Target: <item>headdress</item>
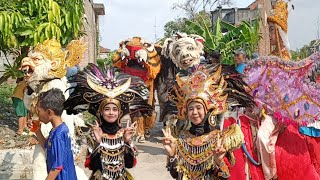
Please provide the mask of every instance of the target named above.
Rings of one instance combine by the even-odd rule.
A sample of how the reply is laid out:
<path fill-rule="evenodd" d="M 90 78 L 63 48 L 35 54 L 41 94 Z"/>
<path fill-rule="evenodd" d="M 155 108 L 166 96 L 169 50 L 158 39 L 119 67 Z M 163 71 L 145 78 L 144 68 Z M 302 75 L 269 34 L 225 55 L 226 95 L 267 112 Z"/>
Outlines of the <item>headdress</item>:
<path fill-rule="evenodd" d="M 289 60 L 291 59 L 290 48 L 289 40 L 287 35 L 288 29 L 288 6 L 286 2 L 282 0 L 278 0 L 271 14 L 267 19 L 268 22 L 271 22 L 276 24 L 277 30 L 276 35 L 277 43 L 276 47 L 278 47 L 270 54 L 278 56 L 284 59 Z M 281 48 L 281 43 L 285 46 L 285 50 Z M 280 38 L 281 40 L 281 42 L 280 43 Z"/>
<path fill-rule="evenodd" d="M 267 18 L 267 19 L 268 22 L 272 22 L 276 24 L 281 27 L 282 30 L 287 33 L 288 29 L 288 12 L 287 3 L 282 0 L 279 0 L 276 4 L 273 10 L 272 15 Z"/>
<path fill-rule="evenodd" d="M 52 75 L 57 78 L 61 78 L 65 76 L 67 71 L 65 67 L 70 67 L 74 66 L 80 62 L 82 58 L 82 57 L 86 50 L 85 43 L 84 43 L 79 40 L 74 40 L 69 43 L 66 48 L 67 51 L 63 51 L 60 43 L 55 39 L 51 39 L 49 40 L 45 40 L 43 43 L 39 44 L 34 48 L 33 53 L 38 53 L 42 54 L 45 58 L 53 62 L 55 62 L 55 67 L 54 65 L 49 73 L 51 75 Z"/>
<path fill-rule="evenodd" d="M 88 66 L 78 73 L 71 81 L 71 83 L 78 83 L 75 87 L 70 88 L 74 90 L 68 99 L 65 103 L 65 108 L 68 114 L 76 114 L 86 110 L 100 119 L 100 111 L 107 103 L 112 103 L 118 106 L 121 110 L 123 115 L 139 111 L 144 111 L 145 113 L 152 114 L 153 109 L 147 102 L 149 96 L 149 92 L 145 84 L 141 78 L 133 76 L 120 72 L 116 68 L 108 67 L 100 68 L 93 64 L 88 64 Z"/>
<path fill-rule="evenodd" d="M 191 75 L 182 77 L 181 74 L 177 74 L 176 78 L 177 80 L 177 85 L 174 87 L 175 91 L 172 99 L 176 104 L 178 108 L 179 113 L 178 114 L 178 119 L 186 119 L 185 115 L 187 111 L 187 107 L 191 101 L 196 101 L 202 103 L 207 111 L 213 116 L 226 112 L 230 106 L 253 107 L 255 104 L 252 98 L 246 91 L 247 84 L 242 80 L 241 76 L 231 69 L 232 67 L 227 66 L 215 65 L 210 65 L 206 66 L 203 66 L 195 70 Z"/>

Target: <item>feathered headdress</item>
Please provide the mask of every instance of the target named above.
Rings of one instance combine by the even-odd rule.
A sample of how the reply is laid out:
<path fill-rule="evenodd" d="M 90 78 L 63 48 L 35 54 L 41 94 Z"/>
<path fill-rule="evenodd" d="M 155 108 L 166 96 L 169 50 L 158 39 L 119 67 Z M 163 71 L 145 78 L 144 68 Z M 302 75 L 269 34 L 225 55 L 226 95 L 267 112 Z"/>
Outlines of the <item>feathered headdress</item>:
<path fill-rule="evenodd" d="M 187 111 L 187 107 L 190 102 L 195 101 L 202 103 L 207 111 L 212 115 L 217 115 L 226 112 L 230 106 L 249 107 L 255 106 L 252 96 L 246 92 L 247 85 L 242 79 L 240 75 L 233 68 L 228 66 L 214 65 L 209 65 L 207 66 L 203 66 L 193 70 L 194 71 L 187 76 L 183 76 L 182 74 L 177 74 L 176 78 L 177 80 L 177 84 L 174 88 L 174 94 L 171 99 L 176 103 L 179 112 L 178 115 L 178 119 L 184 119 Z"/>
<path fill-rule="evenodd" d="M 117 71 L 117 68 L 109 67 L 100 68 L 93 64 L 89 64 L 84 70 L 79 72 L 71 81 L 70 83 L 76 83 L 76 86 L 69 88 L 73 91 L 64 105 L 68 114 L 76 114 L 87 110 L 100 119 L 100 113 L 101 105 L 103 106 L 111 102 L 117 105 L 122 111 L 122 115 L 139 111 L 143 111 L 143 112 L 151 115 L 153 109 L 147 102 L 149 96 L 149 92 L 144 82 L 141 78 L 133 76 Z"/>

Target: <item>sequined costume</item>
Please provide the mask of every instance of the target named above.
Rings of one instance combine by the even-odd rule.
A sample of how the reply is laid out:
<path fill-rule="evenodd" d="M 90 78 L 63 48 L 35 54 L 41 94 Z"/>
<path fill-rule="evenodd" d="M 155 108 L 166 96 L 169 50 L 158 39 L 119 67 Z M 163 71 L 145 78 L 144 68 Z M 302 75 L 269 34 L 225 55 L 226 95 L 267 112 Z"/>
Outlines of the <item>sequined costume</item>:
<path fill-rule="evenodd" d="M 84 70 L 79 72 L 73 79 L 72 82 L 78 85 L 72 88 L 73 92 L 65 104 L 65 108 L 69 114 L 76 114 L 83 111 L 87 111 L 97 117 L 99 125 L 103 133 L 100 144 L 98 142 L 93 131 L 88 127 L 86 131 L 82 130 L 79 130 L 81 134 L 87 138 L 88 148 L 88 156 L 85 165 L 93 171 L 90 179 L 110 179 L 121 180 L 134 179 L 126 169 L 127 168 L 132 168 L 136 162 L 137 149 L 132 142 L 125 143 L 124 138 L 125 129 L 122 128 L 120 120 L 124 115 L 139 112 L 149 115 L 153 114 L 153 108 L 148 104 L 149 92 L 144 82 L 141 78 L 123 73 L 117 69 L 108 67 L 100 68 L 93 64 L 89 64 Z M 114 123 L 110 123 L 103 119 L 101 113 L 106 105 L 112 103 L 119 109 L 119 117 Z"/>
<path fill-rule="evenodd" d="M 319 92 L 319 85 L 311 80 L 309 76 L 315 68 L 319 68 L 319 57 L 317 53 L 305 59 L 297 62 L 285 61 L 277 57 L 263 57 L 247 63 L 246 76 L 245 80 L 251 88 L 253 96 L 260 107 L 265 109 L 268 116 L 263 120 L 258 133 L 258 146 L 262 155 L 261 159 L 263 164 L 266 179 L 270 179 L 276 177 L 283 179 L 291 178 L 296 179 L 306 178 L 311 179 L 318 179 L 320 172 L 320 161 L 319 157 L 320 143 L 320 131 L 318 118 L 320 110 L 319 100 L 318 96 Z M 290 160 L 289 164 L 286 162 Z"/>
<path fill-rule="evenodd" d="M 188 71 L 188 69 L 194 66 L 198 66 L 200 63 L 200 58 L 203 53 L 203 43 L 204 39 L 198 35 L 190 34 L 178 33 L 173 36 L 165 40 L 161 49 L 161 65 L 162 67 L 156 80 L 157 93 L 160 107 L 160 121 L 164 122 L 164 125 L 175 126 L 177 121 L 177 116 L 178 110 L 175 104 L 169 100 L 168 94 L 172 89 L 175 83 L 176 75 L 179 71 Z"/>
<path fill-rule="evenodd" d="M 167 166 L 172 176 L 177 179 L 228 179 L 230 175 L 229 165 L 233 165 L 236 160 L 231 152 L 240 147 L 244 141 L 244 137 L 239 126 L 234 124 L 223 130 L 220 130 L 224 119 L 218 116 L 227 111 L 229 107 L 250 107 L 254 106 L 253 99 L 245 90 L 245 83 L 239 78 L 230 77 L 225 71 L 223 74 L 221 65 L 209 65 L 196 68 L 187 76 L 182 76 L 179 73 L 176 78 L 177 84 L 174 88 L 175 89 L 172 93 L 172 100 L 176 103 L 178 110 L 178 118 L 185 122 L 182 130 L 178 135 L 175 142 L 176 144 L 175 156 L 169 158 Z M 186 116 L 188 111 L 188 107 L 191 102 L 197 102 L 203 105 L 206 114 L 202 122 L 195 126 Z M 216 148 L 221 145 L 226 155 L 222 161 L 217 160 L 217 155 Z"/>

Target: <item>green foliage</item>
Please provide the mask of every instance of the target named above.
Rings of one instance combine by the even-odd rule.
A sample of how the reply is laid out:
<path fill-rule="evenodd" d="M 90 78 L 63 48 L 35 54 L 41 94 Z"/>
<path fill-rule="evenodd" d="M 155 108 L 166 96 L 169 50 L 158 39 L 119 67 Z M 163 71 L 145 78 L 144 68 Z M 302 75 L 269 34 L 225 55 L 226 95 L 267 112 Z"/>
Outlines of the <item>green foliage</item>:
<path fill-rule="evenodd" d="M 111 52 L 110 52 L 107 58 L 101 59 L 97 59 L 97 63 L 99 67 L 104 67 L 105 65 L 109 66 L 112 65 L 112 61 L 113 57 L 116 52 L 117 51 L 113 51 Z"/>
<path fill-rule="evenodd" d="M 8 1 L 0 6 L 0 39 L 1 49 L 16 48 L 23 46 L 35 46 L 38 42 L 42 42 L 47 39 L 55 37 L 59 42 L 60 40 L 64 46 L 73 39 L 77 38 L 81 32 L 84 10 L 84 5 L 82 0 L 62 0 L 58 1 L 50 0 L 16 0 L 14 1 Z"/>
<path fill-rule="evenodd" d="M 6 52 L 13 48 L 22 50 L 22 54 L 16 60 L 14 64 L 6 66 L 6 72 L 3 77 L 15 77 L 20 76 L 18 69 L 22 58 L 26 56 L 27 52 L 23 50 L 25 47 L 28 51 L 28 47 L 37 45 L 40 41 L 41 44 L 43 41 L 54 37 L 64 46 L 72 40 L 84 34 L 81 30 L 84 20 L 84 4 L 82 0 L 22 0 L 6 1 L 0 0 L 0 51 Z"/>
<path fill-rule="evenodd" d="M 97 118 L 93 115 L 91 114 L 87 111 L 86 111 L 82 113 L 85 121 L 87 125 L 88 124 L 93 124 L 94 125 Z"/>
<path fill-rule="evenodd" d="M 15 87 L 15 83 L 14 85 L 10 84 L 4 84 L 0 86 L 0 120 L 9 121 L 13 121 L 17 118 L 13 107 L 11 98 L 13 91 Z"/>
<path fill-rule="evenodd" d="M 187 26 L 193 31 L 197 34 L 201 36 L 205 39 L 205 52 L 209 53 L 213 51 L 219 51 L 222 56 L 222 63 L 227 64 L 233 64 L 233 51 L 237 49 L 242 48 L 246 51 L 249 57 L 251 57 L 252 53 L 256 51 L 258 46 L 259 41 L 261 37 L 259 28 L 260 22 L 259 20 L 255 20 L 251 22 L 244 21 L 238 26 L 234 26 L 225 22 L 221 21 L 218 19 L 212 28 L 205 22 L 205 18 L 199 18 L 202 19 L 202 24 L 190 20 L 186 21 Z M 223 34 L 222 30 L 227 30 L 227 32 Z"/>
<path fill-rule="evenodd" d="M 305 58 L 309 56 L 313 53 L 314 49 L 315 48 L 319 47 L 320 43 L 320 40 L 312 40 L 309 44 L 305 45 L 299 49 L 298 49 L 294 51 L 292 49 L 291 54 L 293 60 L 300 60 Z"/>
<path fill-rule="evenodd" d="M 189 34 L 195 34 L 197 31 L 190 27 L 188 23 L 189 19 L 185 18 L 179 18 L 173 21 L 169 21 L 169 22 L 165 24 L 164 28 L 165 34 L 164 33 L 165 38 L 171 37 L 174 33 L 181 32 L 183 32 Z M 195 22 L 201 25 L 202 26 L 207 26 L 211 28 L 212 25 L 211 22 L 210 14 L 207 13 L 203 11 L 199 11 L 201 12 L 196 13 L 194 17 L 194 18 L 191 19 L 191 21 Z"/>
<path fill-rule="evenodd" d="M 5 71 L 4 76 L 9 77 L 11 77 L 15 79 L 18 78 L 23 77 L 23 72 L 19 70 L 20 64 L 22 59 L 26 56 L 27 50 L 23 50 L 21 51 L 26 53 L 22 53 L 19 57 L 19 52 L 14 49 L 10 49 L 7 51 L 2 51 L 2 53 L 3 53 L 7 63 L 5 65 L 4 63 Z M 17 57 L 14 61 L 13 64 L 10 63 L 7 56 L 8 56 L 7 52 L 8 53 L 15 55 Z"/>
<path fill-rule="evenodd" d="M 0 87 L 0 101 L 2 105 L 7 106 L 12 106 L 11 96 L 12 96 L 13 91 L 15 87 L 15 85 L 7 84 L 5 84 Z"/>

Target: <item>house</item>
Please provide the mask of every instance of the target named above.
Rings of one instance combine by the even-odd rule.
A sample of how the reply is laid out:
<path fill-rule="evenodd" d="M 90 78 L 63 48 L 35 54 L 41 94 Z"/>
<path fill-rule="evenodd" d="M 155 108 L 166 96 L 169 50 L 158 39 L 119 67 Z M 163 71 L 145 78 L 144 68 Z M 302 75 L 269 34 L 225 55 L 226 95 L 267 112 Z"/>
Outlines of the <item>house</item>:
<path fill-rule="evenodd" d="M 103 46 L 100 46 L 99 51 L 98 59 L 104 59 L 108 58 L 111 51 L 110 49 L 102 47 Z"/>
<path fill-rule="evenodd" d="M 241 21 L 246 21 L 256 19 L 258 16 L 258 12 L 256 9 L 252 9 L 248 7 L 246 8 L 222 8 L 220 5 L 216 10 L 212 11 L 211 12 L 211 19 L 213 24 L 216 22 L 219 17 L 222 21 L 223 21 L 227 22 L 233 25 L 237 25 L 241 23 Z"/>
<path fill-rule="evenodd" d="M 241 21 L 246 20 L 246 21 L 255 19 L 259 17 L 260 19 L 261 17 L 261 24 L 260 28 L 261 36 L 262 37 L 259 43 L 259 47 L 258 51 L 259 55 L 264 56 L 266 56 L 270 54 L 270 45 L 269 28 L 267 22 L 267 17 L 268 17 L 270 13 L 272 8 L 271 4 L 275 4 L 275 0 L 268 1 L 264 0 L 254 0 L 248 7 L 242 8 L 227 8 L 217 7 L 217 9 L 213 11 L 211 11 L 211 16 L 212 24 L 214 24 L 218 18 L 218 17 L 222 20 L 231 24 L 236 25 L 240 24 Z"/>
<path fill-rule="evenodd" d="M 96 3 L 95 4 L 93 0 L 84 0 L 85 8 L 85 13 L 87 20 L 88 23 L 84 23 L 84 28 L 83 26 L 86 35 L 84 37 L 84 41 L 88 43 L 87 45 L 88 47 L 83 59 L 80 64 L 81 68 L 85 67 L 88 63 L 96 63 L 97 56 L 99 51 L 99 16 L 104 15 L 105 15 L 105 8 L 103 4 L 101 3 Z"/>

